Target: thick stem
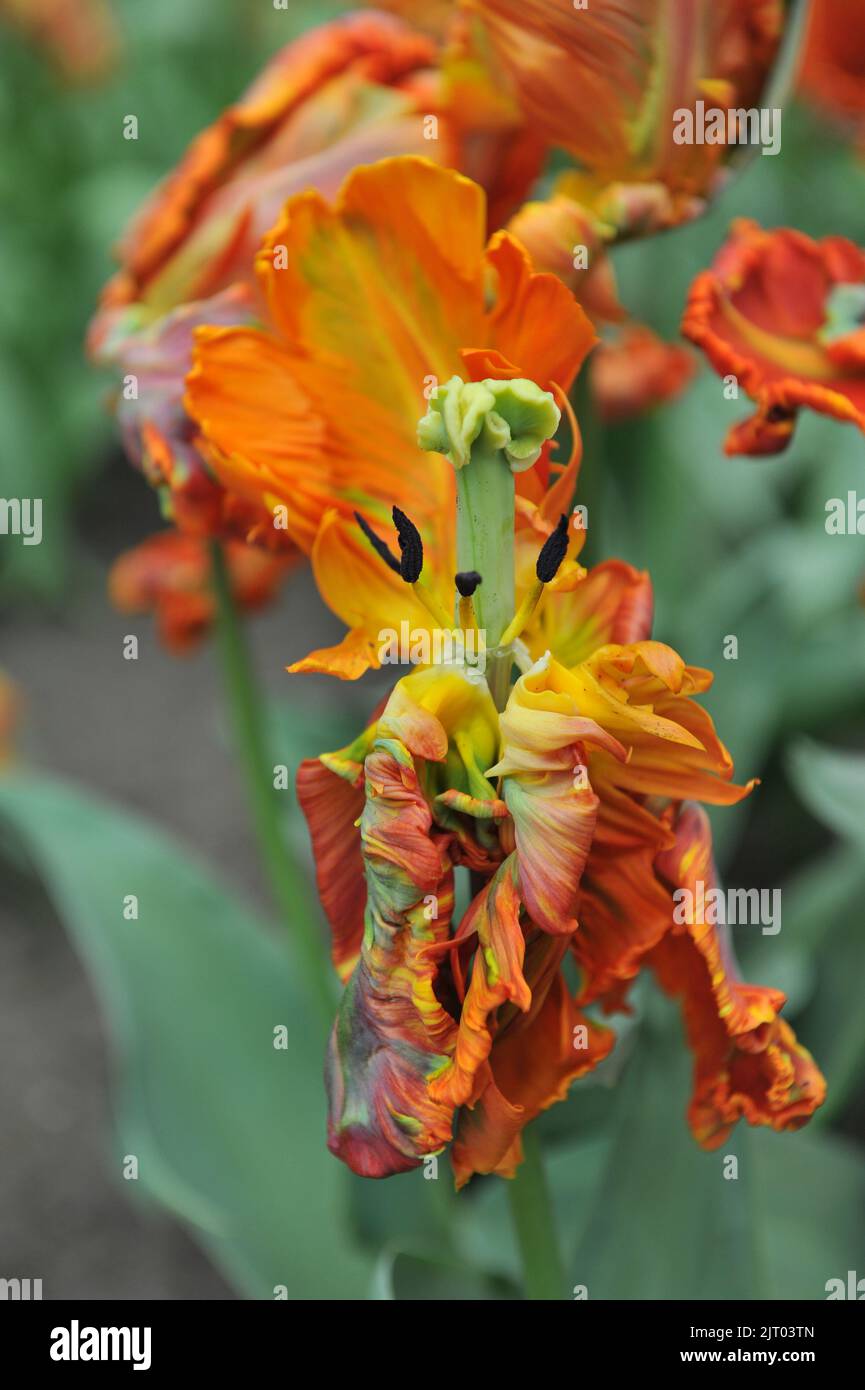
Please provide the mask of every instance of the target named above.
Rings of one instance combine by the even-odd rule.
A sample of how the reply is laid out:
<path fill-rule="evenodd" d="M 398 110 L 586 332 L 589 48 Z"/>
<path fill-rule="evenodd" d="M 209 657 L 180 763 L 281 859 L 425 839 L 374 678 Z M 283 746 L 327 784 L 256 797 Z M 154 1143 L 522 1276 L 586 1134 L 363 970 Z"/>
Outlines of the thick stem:
<path fill-rule="evenodd" d="M 486 650 L 491 653 L 511 620 L 515 605 L 514 548 L 514 510 L 515 488 L 514 475 L 502 451 L 475 448 L 470 463 L 457 471 L 457 562 L 459 570 L 477 570 L 483 581 L 473 596 L 478 627 L 485 635 Z M 497 707 L 501 710 L 506 703 L 511 671 L 511 656 L 489 655 L 487 665 L 487 680 Z"/>
<path fill-rule="evenodd" d="M 515 1178 L 506 1182 L 512 1217 L 523 1266 L 525 1293 L 529 1300 L 563 1300 L 565 1296 L 565 1279 L 555 1229 L 552 1209 L 539 1139 L 531 1126 L 522 1135 L 524 1158 Z"/>
<path fill-rule="evenodd" d="M 323 940 L 319 932 L 303 873 L 296 867 L 287 844 L 279 799 L 273 783 L 273 767 L 267 747 L 267 721 L 253 673 L 248 649 L 232 596 L 228 571 L 221 546 L 216 541 L 212 547 L 212 579 L 217 611 L 217 626 L 226 690 L 239 753 L 247 783 L 247 791 L 262 862 L 269 880 L 272 895 L 295 941 L 313 994 L 321 1008 L 323 1023 L 329 1023 L 333 1013 L 333 995 Z"/>
<path fill-rule="evenodd" d="M 604 521 L 602 503 L 606 470 L 604 455 L 605 451 L 605 427 L 599 416 L 592 391 L 589 371 L 585 365 L 577 381 L 573 400 L 582 439 L 583 451 L 577 490 L 577 501 L 587 509 L 588 526 L 585 544 L 579 558 L 582 565 L 588 566 L 599 562 L 608 552 L 604 549 L 602 531 Z"/>

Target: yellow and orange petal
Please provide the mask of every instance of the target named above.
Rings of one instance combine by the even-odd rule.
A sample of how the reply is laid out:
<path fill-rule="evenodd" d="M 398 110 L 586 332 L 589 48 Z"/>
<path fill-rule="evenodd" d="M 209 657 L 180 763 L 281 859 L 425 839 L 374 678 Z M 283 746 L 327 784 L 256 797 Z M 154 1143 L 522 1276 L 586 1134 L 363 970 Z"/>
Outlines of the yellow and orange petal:
<path fill-rule="evenodd" d="M 475 1094 L 479 1077 L 494 1045 L 496 1010 L 507 1001 L 524 1012 L 530 1008 L 532 996 L 522 970 L 525 953 L 525 939 L 520 922 L 521 901 L 517 883 L 517 861 L 512 855 L 499 868 L 472 902 L 460 925 L 457 940 L 477 935 L 477 946 L 470 982 L 463 1001 L 452 1057 L 447 1066 L 430 1083 L 430 1092 L 434 1099 L 455 1108 L 469 1102 Z"/>
<path fill-rule="evenodd" d="M 592 719 L 627 750 L 627 761 L 621 762 L 601 746 L 588 748 L 589 773 L 594 787 L 644 796 L 693 797 L 715 804 L 731 804 L 743 798 L 751 788 L 733 785 L 731 757 L 715 732 L 711 718 L 693 697 L 705 691 L 713 679 L 708 671 L 688 666 L 673 649 L 657 641 L 641 641 L 625 646 L 612 644 L 598 649 L 589 658 L 566 673 L 563 682 L 586 718 Z"/>
<path fill-rule="evenodd" d="M 168 649 L 178 654 L 192 650 L 209 631 L 216 615 L 211 582 L 211 556 L 206 540 L 170 529 L 152 536 L 115 560 L 109 578 L 109 591 L 112 602 L 124 614 L 154 613 L 160 638 Z M 239 607 L 252 612 L 270 602 L 299 559 L 296 554 L 275 556 L 238 541 L 227 541 L 223 547 L 233 596 Z"/>
<path fill-rule="evenodd" d="M 681 332 L 702 350 L 719 376 L 734 378 L 758 408 L 753 416 L 730 429 L 724 448 L 728 454 L 772 454 L 783 450 L 791 439 L 799 409 L 811 409 L 865 429 L 865 252 L 851 242 L 838 236 L 816 241 L 793 229 L 766 231 L 750 220 L 736 221 L 711 270 L 701 272 L 692 283 Z"/>
<path fill-rule="evenodd" d="M 587 773 L 588 747 L 604 748 L 612 758 L 626 758 L 624 747 L 584 712 L 569 686 L 569 673 L 547 655 L 517 681 L 499 721 L 503 754 L 487 775 L 502 778 L 503 797 L 513 820 L 516 849 L 516 877 L 522 902 L 536 927 L 554 935 L 571 935 L 577 928 L 575 909 L 583 870 L 594 836 L 599 803 Z"/>
<path fill-rule="evenodd" d="M 693 697 L 708 688 L 709 674 L 687 666 L 673 650 L 657 642 L 641 641 L 629 646 L 604 646 L 561 679 L 581 709 L 624 747 L 624 761 L 599 745 L 586 745 L 586 774 L 599 800 L 595 831 L 584 870 L 578 906 L 580 929 L 572 939 L 572 951 L 583 975 L 577 1000 L 584 1003 L 621 994 L 621 987 L 637 973 L 644 960 L 670 927 L 669 899 L 656 880 L 653 867 L 656 856 L 673 844 L 670 805 L 690 795 L 717 804 L 733 804 L 748 794 L 754 784 L 733 785 L 731 757 L 716 735 L 711 719 Z"/>
<path fill-rule="evenodd" d="M 413 759 L 425 762 L 424 785 L 429 802 L 436 805 L 437 828 L 444 827 L 460 840 L 460 848 L 451 851 L 455 863 L 472 857 L 468 830 L 456 833 L 460 812 L 473 818 L 475 811 L 467 794 L 470 779 L 460 771 L 459 754 L 449 747 L 455 732 L 469 741 L 481 761 L 488 761 L 496 748 L 497 724 L 495 709 L 485 684 L 470 683 L 458 673 L 432 669 L 413 672 L 398 682 L 359 738 L 346 748 L 303 761 L 297 775 L 298 799 L 308 825 L 314 853 L 319 891 L 332 933 L 332 960 L 343 982 L 356 964 L 363 932 L 363 916 L 367 898 L 361 856 L 360 818 L 364 808 L 364 762 L 375 742 L 395 740 Z M 456 816 L 440 815 L 438 804 L 444 799 L 455 808 Z M 447 778 L 452 791 L 439 795 L 437 779 Z M 478 850 L 476 867 L 490 867 L 486 856 Z M 440 776 L 430 764 L 445 764 Z M 503 814 L 504 808 L 496 808 L 494 814 Z"/>
<path fill-rule="evenodd" d="M 628 645 L 648 638 L 651 633 L 653 614 L 653 592 L 649 575 L 621 561 L 609 559 L 589 570 L 559 576 L 549 585 L 524 635 L 531 656 L 537 660 L 550 650 L 562 666 L 573 667 L 588 659 L 598 648 L 609 644 Z"/>
<path fill-rule="evenodd" d="M 354 746 L 320 760 L 332 785 L 309 763 L 300 770 L 299 797 L 309 820 L 321 873 L 332 869 L 340 878 L 329 890 L 328 907 L 334 929 L 334 961 L 347 983 L 328 1053 L 329 1147 L 360 1175 L 378 1177 L 411 1168 L 450 1139 L 454 1101 L 436 1092 L 436 1079 L 450 1066 L 457 1044 L 457 1024 L 442 1002 L 439 954 L 448 952 L 453 900 L 453 834 L 432 819 L 436 775 L 452 780 L 458 768 L 458 749 L 451 747 L 450 734 L 468 730 L 481 747 L 494 739 L 495 710 L 488 692 L 456 675 L 429 670 L 415 673 L 398 684 L 375 722 Z M 344 827 L 344 850 L 359 848 L 363 888 L 352 888 L 336 858 L 337 837 L 326 823 L 328 806 Z M 362 811 L 349 831 L 347 790 L 362 789 Z M 357 916 L 362 903 L 362 930 Z"/>
<path fill-rule="evenodd" d="M 360 750 L 360 762 L 350 755 L 355 751 L 349 748 L 341 753 L 305 759 L 298 768 L 296 786 L 298 802 L 306 819 L 313 851 L 319 898 L 331 929 L 331 956 L 334 967 L 343 982 L 347 981 L 358 961 L 363 936 L 366 887 L 360 838 L 356 828 L 364 807 L 363 764 L 364 749 Z"/>
<path fill-rule="evenodd" d="M 681 1000 L 686 1031 L 695 1057 L 694 1092 L 689 1108 L 689 1121 L 697 1142 L 710 1150 L 724 1142 L 738 1119 L 779 1130 L 799 1129 L 825 1100 L 826 1083 L 809 1052 L 798 1043 L 792 1030 L 780 1014 L 785 1001 L 782 992 L 741 982 L 725 926 L 711 921 L 709 912 L 698 907 L 718 885 L 711 853 L 711 832 L 704 811 L 692 803 L 682 808 L 675 829 L 675 845 L 658 857 L 657 872 L 671 890 L 687 890 L 695 910 L 685 914 L 686 925 L 670 931 L 650 957 L 663 989 Z"/>

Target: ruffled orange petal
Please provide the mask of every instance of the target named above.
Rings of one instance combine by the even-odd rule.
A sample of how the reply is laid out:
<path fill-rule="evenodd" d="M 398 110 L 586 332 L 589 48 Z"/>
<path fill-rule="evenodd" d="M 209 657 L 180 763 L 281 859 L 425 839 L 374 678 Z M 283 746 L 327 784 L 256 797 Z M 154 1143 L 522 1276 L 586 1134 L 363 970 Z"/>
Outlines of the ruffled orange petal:
<path fill-rule="evenodd" d="M 597 340 L 591 321 L 572 294 L 554 275 L 534 273 L 527 251 L 509 233 L 502 232 L 492 237 L 486 257 L 497 278 L 496 302 L 490 318 L 491 344 L 517 366 L 521 375 L 527 376 L 547 390 L 553 382 L 565 391 L 569 389 L 586 356 Z"/>
<path fill-rule="evenodd" d="M 741 983 L 726 929 L 697 919 L 678 930 L 674 927 L 651 955 L 651 962 L 665 991 L 681 999 L 686 1030 L 695 1057 L 694 1094 L 689 1109 L 689 1121 L 698 1143 L 711 1150 L 724 1142 L 738 1119 L 779 1130 L 798 1129 L 825 1100 L 826 1084 L 809 1052 L 797 1042 L 793 1031 L 779 1015 L 785 999 L 779 991 Z M 678 818 L 675 847 L 658 857 L 658 872 L 670 887 L 691 891 L 697 917 L 699 881 L 705 894 L 718 887 L 711 855 L 711 832 L 705 813 L 696 805 L 686 805 Z"/>
<path fill-rule="evenodd" d="M 578 11 L 555 0 L 470 0 L 470 8 L 480 15 L 496 61 L 532 128 L 542 133 L 551 144 L 566 149 L 600 184 L 662 183 L 680 201 L 680 216 L 692 210 L 697 197 L 713 193 L 724 146 L 675 142 L 675 111 L 693 108 L 699 98 L 723 108 L 756 105 L 776 54 L 785 18 L 781 0 L 692 4 L 687 23 L 670 24 L 666 11 L 652 0 L 629 0 L 628 4 L 593 3 Z"/>
<path fill-rule="evenodd" d="M 582 1005 L 612 997 L 609 1007 L 620 1007 L 623 988 L 636 976 L 646 957 L 668 931 L 670 920 L 669 893 L 660 886 L 652 871 L 656 853 L 667 837 L 663 826 L 657 823 L 642 827 L 652 836 L 650 844 L 633 844 L 635 816 L 629 816 L 630 842 L 613 846 L 605 839 L 596 840 L 585 870 L 579 904 L 580 929 L 571 940 L 571 951 L 580 969 L 581 981 L 577 996 Z"/>
<path fill-rule="evenodd" d="M 731 783 L 733 769 L 730 755 L 715 733 L 712 720 L 691 698 L 708 687 L 711 673 L 688 667 L 671 648 L 656 642 L 640 642 L 627 646 L 603 647 L 569 673 L 584 710 L 629 750 L 626 763 L 614 761 L 601 748 L 590 756 L 590 776 L 603 802 L 610 786 L 632 794 L 681 798 L 689 795 L 716 804 L 732 804 L 747 795 L 755 783 L 739 786 Z"/>
<path fill-rule="evenodd" d="M 487 1073 L 480 1077 L 478 1100 L 461 1111 L 451 1153 L 457 1187 L 461 1187 L 474 1173 L 495 1173 L 503 1177 L 513 1177 L 522 1159 L 521 1131 L 542 1111 L 565 1098 L 572 1083 L 591 1070 L 608 1055 L 615 1041 L 614 1032 L 591 1021 L 575 1006 L 559 968 L 565 945 L 546 938 L 529 943 L 526 972 L 531 982 L 532 1005 L 527 1014 L 514 1013 L 496 1037 Z"/>
<path fill-rule="evenodd" d="M 334 967 L 342 980 L 347 980 L 356 965 L 363 937 L 366 890 L 360 835 L 357 825 L 364 806 L 362 749 L 348 749 L 344 753 L 303 760 L 298 769 L 296 783 L 298 802 L 306 819 L 312 845 L 319 896 L 332 932 L 331 954 Z"/>
<path fill-rule="evenodd" d="M 531 993 L 522 971 L 526 943 L 520 924 L 520 900 L 516 882 L 516 863 L 512 855 L 501 866 L 474 900 L 460 924 L 460 939 L 477 932 L 478 949 L 475 956 L 470 984 L 463 1003 L 452 1062 L 430 1082 L 430 1094 L 436 1101 L 455 1107 L 465 1104 L 473 1095 L 493 1045 L 496 1009 L 508 1000 L 525 1012 L 531 1004 Z"/>
<path fill-rule="evenodd" d="M 523 637 L 536 660 L 547 650 L 554 652 L 559 663 L 569 668 L 587 659 L 597 648 L 611 643 L 623 645 L 644 640 L 650 636 L 653 616 L 653 594 L 649 574 L 617 560 L 609 560 L 595 566 L 581 577 L 578 573 L 566 583 L 547 586 L 543 599 Z"/>
<path fill-rule="evenodd" d="M 532 921 L 545 933 L 568 935 L 576 930 L 575 907 L 582 871 L 592 842 L 599 803 L 588 777 L 586 745 L 606 748 L 611 756 L 625 758 L 625 750 L 599 726 L 580 714 L 578 705 L 565 689 L 567 673 L 550 660 L 539 663 L 519 679 L 500 718 L 503 755 L 487 775 L 502 778 L 502 794 L 513 819 L 518 871 L 519 893 Z"/>
<path fill-rule="evenodd" d="M 193 366 L 188 376 L 184 405 L 201 431 L 197 442 L 226 487 L 274 513 L 279 505 L 285 508 L 285 528 L 302 549 L 310 550 L 323 509 L 333 504 L 333 488 L 329 489 L 326 468 L 322 466 L 326 437 L 325 423 L 293 375 L 291 359 L 276 341 L 253 329 L 200 328 L 196 333 Z"/>
<path fill-rule="evenodd" d="M 396 739 L 379 739 L 364 763 L 365 804 L 361 822 L 362 854 L 367 886 L 366 925 L 360 958 L 344 992 L 329 1049 L 327 1069 L 330 1106 L 327 1143 L 332 1152 L 363 1177 L 381 1177 L 417 1166 L 425 1154 L 438 1151 L 451 1137 L 452 1107 L 434 1096 L 427 1082 L 447 1064 L 456 1026 L 433 992 L 436 964 L 426 949 L 447 939 L 453 904 L 452 872 L 445 837 L 436 836 L 410 752 Z"/>

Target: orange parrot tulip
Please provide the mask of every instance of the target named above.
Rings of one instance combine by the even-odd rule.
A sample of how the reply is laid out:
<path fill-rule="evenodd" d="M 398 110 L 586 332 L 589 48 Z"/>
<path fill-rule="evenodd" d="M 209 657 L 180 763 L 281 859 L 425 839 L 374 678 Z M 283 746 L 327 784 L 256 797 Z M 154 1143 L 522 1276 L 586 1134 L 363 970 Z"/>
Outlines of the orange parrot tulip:
<path fill-rule="evenodd" d="M 301 764 L 297 792 L 311 832 L 321 898 L 333 930 L 333 961 L 346 986 L 328 1052 L 329 1148 L 359 1174 L 378 1178 L 410 1168 L 449 1144 L 458 1186 L 478 1172 L 513 1177 L 522 1156 L 522 1128 L 611 1051 L 615 1033 L 585 1009 L 621 1009 L 632 978 L 647 965 L 682 1003 L 696 1062 L 691 1128 L 707 1148 L 721 1142 L 737 1117 L 778 1129 L 796 1128 L 821 1103 L 826 1089 L 814 1062 L 779 1016 L 784 995 L 740 983 L 727 941 L 700 909 L 681 925 L 674 911 L 677 890 L 702 874 L 712 883 L 707 825 L 695 803 L 734 804 L 752 789 L 732 784 L 732 761 L 696 697 L 710 686 L 711 673 L 687 666 L 671 648 L 650 639 L 651 597 L 648 578 L 615 561 L 587 573 L 569 559 L 566 515 L 537 552 L 534 584 L 527 584 L 521 559 L 533 533 L 514 534 L 515 472 L 534 467 L 559 423 L 552 397 L 527 380 L 448 381 L 434 397 L 417 433 L 423 448 L 446 455 L 457 475 L 457 586 L 461 619 L 486 630 L 483 664 L 459 650 L 402 678 L 376 717 L 353 745 Z M 426 549 L 406 516 L 397 511 L 398 582 L 416 589 L 424 574 Z M 472 900 L 461 921 L 453 921 L 456 870 L 472 873 Z M 383 571 L 395 558 L 379 537 L 367 551 Z M 562 968 L 569 956 L 578 968 L 576 989 Z M 509 594 L 517 613 L 500 617 Z M 510 543 L 501 524 L 510 506 Z"/>
<path fill-rule="evenodd" d="M 754 221 L 736 220 L 711 269 L 698 275 L 691 286 L 681 332 L 702 350 L 719 376 L 733 379 L 757 405 L 755 415 L 729 430 L 725 445 L 727 454 L 767 455 L 782 451 L 791 439 L 799 409 L 811 409 L 865 429 L 865 251 L 837 235 L 818 242 L 795 230 L 764 231 Z"/>

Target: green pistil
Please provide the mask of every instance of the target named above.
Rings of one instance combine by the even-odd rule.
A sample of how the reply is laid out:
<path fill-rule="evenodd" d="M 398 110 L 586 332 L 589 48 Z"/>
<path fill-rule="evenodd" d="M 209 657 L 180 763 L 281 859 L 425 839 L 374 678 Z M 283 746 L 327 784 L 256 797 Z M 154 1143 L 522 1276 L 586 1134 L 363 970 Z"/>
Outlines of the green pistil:
<path fill-rule="evenodd" d="M 465 383 L 456 376 L 438 390 L 417 430 L 420 447 L 445 454 L 455 468 L 457 480 L 457 568 L 461 571 L 476 570 L 483 578 L 473 597 L 478 627 L 485 632 L 488 657 L 487 680 L 498 709 L 503 708 L 508 694 L 512 661 L 509 651 L 494 651 L 513 616 L 515 604 L 514 571 L 514 474 L 532 466 L 558 426 L 560 413 L 551 394 L 526 379 Z"/>

